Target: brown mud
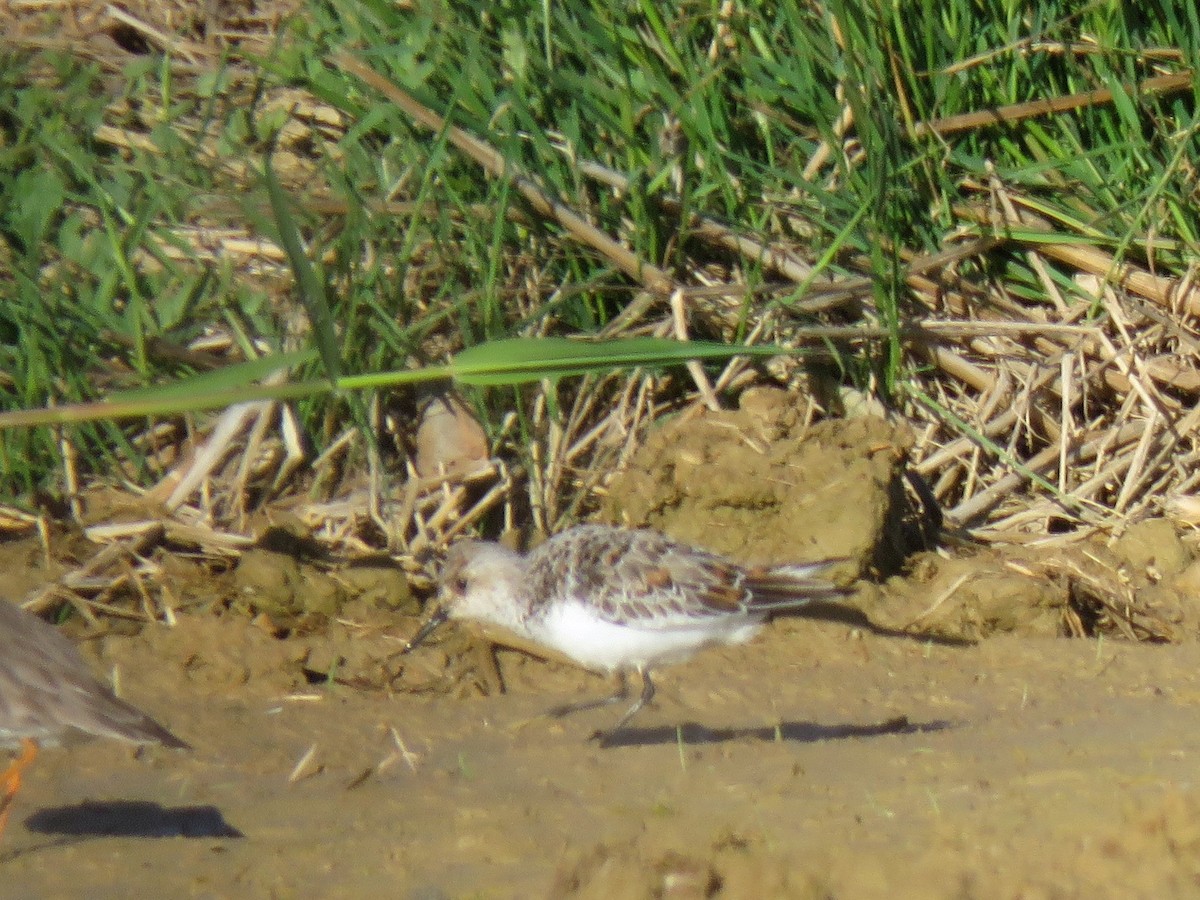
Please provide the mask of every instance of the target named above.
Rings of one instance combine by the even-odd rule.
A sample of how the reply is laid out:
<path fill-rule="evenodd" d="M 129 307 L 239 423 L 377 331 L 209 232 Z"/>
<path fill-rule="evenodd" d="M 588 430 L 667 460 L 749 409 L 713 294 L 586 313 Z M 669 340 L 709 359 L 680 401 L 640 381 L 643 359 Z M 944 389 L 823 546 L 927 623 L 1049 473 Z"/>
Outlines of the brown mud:
<path fill-rule="evenodd" d="M 1148 519 L 1116 539 L 1011 548 L 918 550 L 930 518 L 903 477 L 906 431 L 873 419 L 805 425 L 778 394 L 753 394 L 738 412 L 669 423 L 651 437 L 630 470 L 611 484 L 604 517 L 663 529 L 749 562 L 845 556 L 840 579 L 864 577 L 846 612 L 777 619 L 749 645 L 711 650 L 657 675 L 659 698 L 608 748 L 587 739 L 620 713 L 608 707 L 558 721 L 539 715 L 555 704 L 611 690 L 601 677 L 504 647 L 492 652 L 467 630 L 452 630 L 417 654 L 397 656 L 419 621 L 416 603 L 386 565 L 334 566 L 260 548 L 219 577 L 175 558 L 169 588 L 182 609 L 173 627 L 116 628 L 82 645 L 123 692 L 195 747 L 188 753 L 99 742 L 45 750 L 26 778 L 0 851 L 1 895 L 8 897 L 857 897 L 1191 897 L 1200 892 L 1200 790 L 1195 771 L 1200 732 L 1200 654 L 1194 541 L 1169 522 Z M 0 545 L 13 596 L 55 576 L 33 541 Z"/>

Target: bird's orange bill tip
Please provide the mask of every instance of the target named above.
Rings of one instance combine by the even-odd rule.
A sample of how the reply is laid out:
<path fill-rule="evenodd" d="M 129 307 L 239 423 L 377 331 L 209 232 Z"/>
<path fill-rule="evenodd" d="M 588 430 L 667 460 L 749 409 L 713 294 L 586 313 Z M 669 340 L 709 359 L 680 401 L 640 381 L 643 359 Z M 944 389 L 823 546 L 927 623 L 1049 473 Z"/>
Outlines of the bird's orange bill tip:
<path fill-rule="evenodd" d="M 435 610 L 425 623 L 408 643 L 401 653 L 406 654 L 412 651 L 422 644 L 430 635 L 448 619 L 448 609 L 444 605 Z"/>

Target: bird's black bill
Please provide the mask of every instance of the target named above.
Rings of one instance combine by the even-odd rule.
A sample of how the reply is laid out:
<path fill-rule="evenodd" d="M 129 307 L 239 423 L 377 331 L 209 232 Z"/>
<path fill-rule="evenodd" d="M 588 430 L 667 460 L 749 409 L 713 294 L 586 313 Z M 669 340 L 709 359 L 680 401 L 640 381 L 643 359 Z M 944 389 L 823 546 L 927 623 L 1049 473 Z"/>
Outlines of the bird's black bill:
<path fill-rule="evenodd" d="M 425 623 L 408 643 L 401 654 L 407 654 L 419 646 L 438 628 L 447 621 L 449 616 L 447 608 L 443 606 L 436 609 Z"/>

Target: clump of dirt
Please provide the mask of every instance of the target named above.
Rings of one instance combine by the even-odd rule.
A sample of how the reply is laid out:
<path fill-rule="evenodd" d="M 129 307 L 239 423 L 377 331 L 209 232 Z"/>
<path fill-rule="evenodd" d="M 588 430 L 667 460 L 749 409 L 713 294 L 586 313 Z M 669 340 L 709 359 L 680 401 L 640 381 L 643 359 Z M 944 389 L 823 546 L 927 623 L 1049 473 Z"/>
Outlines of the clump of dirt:
<path fill-rule="evenodd" d="M 331 575 L 288 555 L 259 549 L 252 549 L 243 553 L 234 574 L 234 583 L 239 601 L 249 603 L 253 608 L 274 617 L 288 617 L 309 613 L 333 616 L 345 601 L 345 592 Z"/>
<path fill-rule="evenodd" d="M 1046 562 L 1045 566 L 1067 573 L 1070 603 L 1065 632 L 1071 636 L 1116 635 L 1132 640 L 1179 641 L 1200 635 L 1200 596 L 1190 582 L 1197 576 L 1194 545 L 1169 519 L 1151 518 L 1131 525 L 1118 539 L 1110 541 L 1094 538 Z"/>
<path fill-rule="evenodd" d="M 350 603 L 366 608 L 377 607 L 395 613 L 411 614 L 418 611 L 420 605 L 414 600 L 407 576 L 391 558 L 381 554 L 341 564 L 331 558 L 326 548 L 312 538 L 301 523 L 289 522 L 284 525 L 276 523 L 266 528 L 254 547 L 243 552 L 231 575 L 235 605 L 253 614 L 264 614 L 281 627 L 306 627 L 314 620 L 342 616 Z"/>
<path fill-rule="evenodd" d="M 967 556 L 948 558 L 929 551 L 912 560 L 905 573 L 888 579 L 882 586 L 880 598 L 870 606 L 872 620 L 882 627 L 974 641 L 996 632 L 1046 636 L 1063 634 L 1063 616 L 1068 604 L 1068 591 L 1064 579 L 1022 570 L 1004 552 L 982 549 Z"/>
<path fill-rule="evenodd" d="M 1200 633 L 1200 566 L 1190 545 L 1169 520 L 1155 518 L 1133 524 L 1115 541 L 1098 534 L 1073 544 L 961 548 L 951 557 L 945 551 L 922 553 L 912 559 L 903 574 L 886 580 L 870 610 L 873 621 L 883 627 L 946 637 L 978 640 L 999 632 L 1035 636 L 1094 636 L 1102 634 L 1134 640 L 1179 641 Z"/>
<path fill-rule="evenodd" d="M 745 390 L 738 411 L 703 411 L 668 422 L 650 435 L 627 469 L 612 480 L 602 514 L 609 521 L 636 526 L 652 526 L 680 539 L 747 562 L 786 562 L 845 557 L 854 576 L 870 568 L 893 572 L 914 543 L 912 534 L 903 527 L 908 513 L 902 477 L 912 437 L 906 426 L 891 424 L 875 417 L 807 423 L 803 417 L 804 405 L 793 395 L 773 387 Z"/>

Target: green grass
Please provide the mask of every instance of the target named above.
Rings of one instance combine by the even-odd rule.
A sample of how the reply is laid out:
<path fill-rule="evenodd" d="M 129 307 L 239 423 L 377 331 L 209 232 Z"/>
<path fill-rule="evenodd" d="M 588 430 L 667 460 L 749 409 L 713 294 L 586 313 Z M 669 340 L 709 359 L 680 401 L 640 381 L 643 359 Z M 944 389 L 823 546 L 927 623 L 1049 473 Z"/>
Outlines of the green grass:
<path fill-rule="evenodd" d="M 93 400 L 123 389 L 172 381 L 198 370 L 162 348 L 184 346 L 214 325 L 232 333 L 246 357 L 316 348 L 290 375 L 297 384 L 338 375 L 372 377 L 418 365 L 440 365 L 461 348 L 522 333 L 593 334 L 634 298 L 636 286 L 607 260 L 531 214 L 508 180 L 488 177 L 440 134 L 429 133 L 329 59 L 350 52 L 527 173 L 637 255 L 689 285 L 698 266 L 715 265 L 753 285 L 779 280 L 754 258 L 732 259 L 689 234 L 690 216 L 705 215 L 745 235 L 781 242 L 833 275 L 870 275 L 873 286 L 861 316 L 892 329 L 892 336 L 843 359 L 848 377 L 891 397 L 917 371 L 898 333 L 903 322 L 929 314 L 912 302 L 905 280 L 905 254 L 936 252 L 963 223 L 958 207 L 991 202 L 982 189 L 992 177 L 1034 201 L 1067 239 L 1095 241 L 1119 255 L 1143 255 L 1151 232 L 1157 268 L 1181 273 L 1197 252 L 1195 92 L 1136 97 L 1133 85 L 1198 58 L 1200 23 L 1191 5 L 1049 2 L 1033 10 L 1012 2 L 737 4 L 727 20 L 718 2 L 453 3 L 313 2 L 262 58 L 214 60 L 207 74 L 183 78 L 152 57 L 113 76 L 68 57 L 6 53 L 0 61 L 0 261 L 0 410 L 14 411 Z M 195 223 L 242 223 L 288 248 L 296 291 L 281 277 L 249 277 L 230 260 L 202 258 L 180 228 Z M 57 435 L 47 428 L 0 430 L 0 495 L 11 500 L 56 488 L 61 477 Z M 1114 103 L 940 135 L 914 132 L 916 123 L 1102 87 L 1116 89 Z M 88 472 L 124 468 L 151 477 L 130 440 L 138 424 L 98 420 L 65 426 Z M 312 128 L 299 146 L 287 143 L 290 106 L 269 104 L 281 87 L 300 89 L 341 112 L 345 131 Z M 1002 282 L 1037 303 L 1043 288 L 1024 255 L 1014 249 L 959 268 L 967 278 Z M 326 392 L 313 392 L 300 406 L 319 444 L 347 411 Z M 630 178 L 628 190 L 615 193 L 582 174 L 574 158 L 599 163 Z M 102 123 L 146 136 L 147 147 L 122 150 L 94 137 Z M 824 142 L 832 152 L 811 178 L 803 172 Z M 849 149 L 834 127 L 847 109 L 853 117 Z M 321 212 L 316 197 L 344 200 L 345 215 Z M 290 321 L 300 313 L 309 325 L 297 343 Z M 793 303 L 800 289 L 756 304 Z M 286 152 L 305 159 L 300 171 L 284 166 Z M 385 212 L 384 201 L 404 202 L 409 214 Z M 269 151 L 279 189 L 263 173 Z M 697 339 L 727 339 L 697 326 Z M 742 329 L 762 311 L 746 308 Z"/>

